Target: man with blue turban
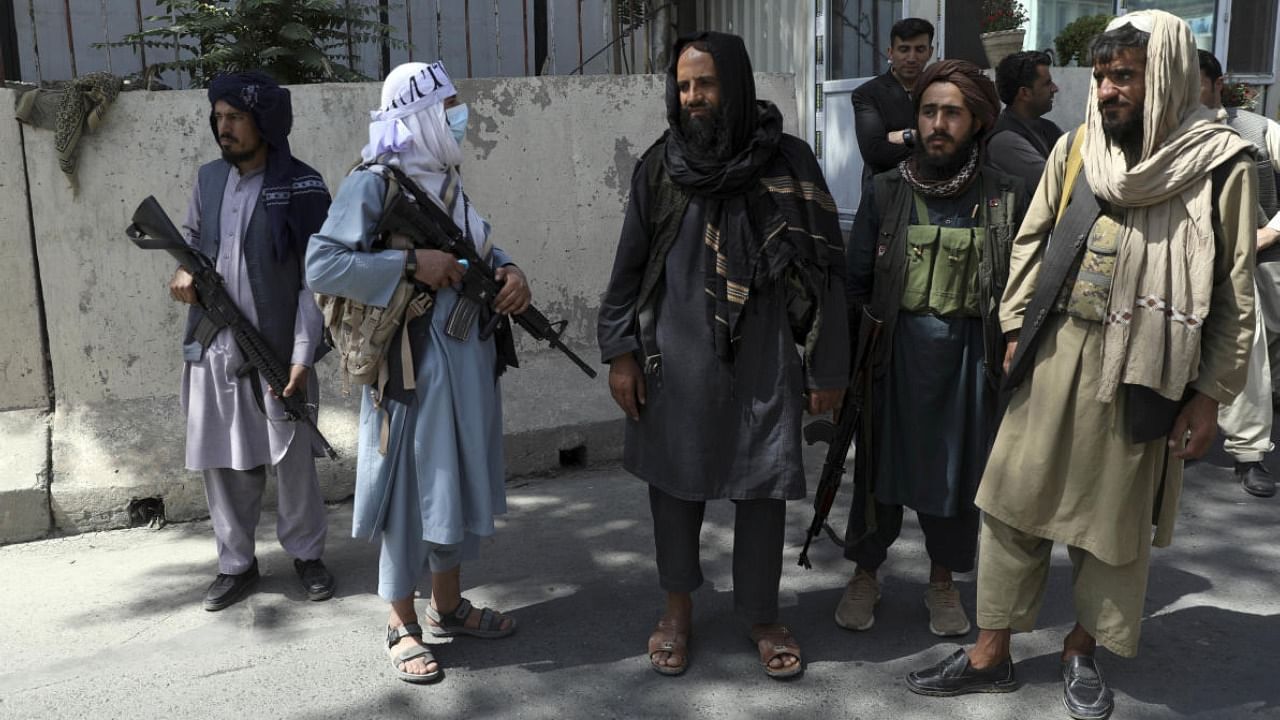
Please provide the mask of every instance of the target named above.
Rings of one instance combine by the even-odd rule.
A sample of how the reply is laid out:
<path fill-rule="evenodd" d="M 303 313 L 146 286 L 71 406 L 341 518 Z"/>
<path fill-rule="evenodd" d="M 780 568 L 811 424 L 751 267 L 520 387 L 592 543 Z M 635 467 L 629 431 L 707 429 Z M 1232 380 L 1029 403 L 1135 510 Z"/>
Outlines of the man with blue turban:
<path fill-rule="evenodd" d="M 335 582 L 321 560 L 326 536 L 326 516 L 313 459 L 320 454 L 314 431 L 287 418 L 276 395 L 290 396 L 301 391 L 313 404 L 318 398 L 318 383 L 309 369 L 324 352 L 321 314 L 303 280 L 302 261 L 308 238 L 324 222 L 331 196 L 317 171 L 292 156 L 287 138 L 292 126 L 291 94 L 263 72 L 241 72 L 214 77 L 208 92 L 211 128 L 223 156 L 199 168 L 184 227 L 189 242 L 214 261 L 240 311 L 266 338 L 277 357 L 290 363 L 290 380 L 284 388 L 270 388 L 253 372 L 242 375 L 243 357 L 228 328 L 206 333 L 191 276 L 180 267 L 169 284 L 172 298 L 191 305 L 183 340 L 183 403 L 187 423 L 186 468 L 202 472 L 219 556 L 219 572 L 204 598 L 204 609 L 218 611 L 243 598 L 260 576 L 253 543 L 269 464 L 274 468 L 278 484 L 277 538 L 291 556 L 308 598 L 321 601 L 332 596 Z"/>

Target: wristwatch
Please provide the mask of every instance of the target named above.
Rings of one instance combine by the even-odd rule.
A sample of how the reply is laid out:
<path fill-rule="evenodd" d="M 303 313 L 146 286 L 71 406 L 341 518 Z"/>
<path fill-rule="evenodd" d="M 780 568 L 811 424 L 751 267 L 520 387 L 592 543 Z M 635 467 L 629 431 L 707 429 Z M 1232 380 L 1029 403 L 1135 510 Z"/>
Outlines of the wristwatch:
<path fill-rule="evenodd" d="M 907 147 L 913 147 L 915 142 L 915 131 L 911 128 L 907 128 L 902 131 L 903 135 L 902 135 L 904 143 Z"/>
<path fill-rule="evenodd" d="M 404 268 L 404 272 L 405 278 L 411 281 L 414 280 L 416 273 L 417 266 L 416 259 L 416 251 L 411 249 L 406 251 L 406 256 Z"/>

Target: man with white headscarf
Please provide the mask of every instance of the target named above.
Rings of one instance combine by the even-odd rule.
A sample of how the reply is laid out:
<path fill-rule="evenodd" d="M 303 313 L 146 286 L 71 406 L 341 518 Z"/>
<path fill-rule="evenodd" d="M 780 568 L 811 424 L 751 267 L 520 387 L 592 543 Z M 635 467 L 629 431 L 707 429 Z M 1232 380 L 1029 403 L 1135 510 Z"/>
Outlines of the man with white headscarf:
<path fill-rule="evenodd" d="M 529 307 L 530 293 L 524 275 L 492 241 L 490 225 L 477 213 L 464 190 L 460 170 L 467 112 L 442 64 L 407 63 L 394 69 L 384 83 L 379 111 L 373 111 L 362 163 L 344 180 L 323 228 L 311 238 L 306 265 L 308 284 L 318 292 L 346 297 L 367 305 L 386 307 L 404 278 L 427 290 L 431 305 L 424 314 L 406 320 L 407 330 L 388 351 L 388 358 L 397 363 L 407 342 L 413 382 L 402 380 L 402 367 L 392 369 L 386 388 L 364 387 L 361 409 L 353 536 L 381 540 L 379 595 L 392 604 L 386 639 L 396 675 L 407 682 L 430 682 L 443 677 L 440 667 L 425 644 L 414 606 L 414 592 L 424 573 L 431 573 L 428 631 L 434 636 L 467 635 L 490 638 L 507 636 L 516 629 L 515 620 L 497 612 L 472 606 L 460 593 L 460 563 L 475 556 L 480 539 L 494 534 L 494 516 L 506 513 L 499 376 L 503 366 L 493 336 L 481 339 L 475 318 L 465 340 L 447 333 L 446 322 L 459 298 L 455 288 L 465 269 L 452 254 L 429 249 L 393 250 L 376 230 L 388 195 L 404 177 L 447 211 L 505 284 L 493 303 L 493 312 L 516 315 Z"/>
<path fill-rule="evenodd" d="M 1007 386 L 1015 389 L 975 500 L 985 514 L 978 561 L 977 622 L 981 630 L 976 644 L 906 678 L 916 693 L 939 696 L 1015 690 L 1009 634 L 1033 629 L 1043 597 L 1053 542 L 1065 543 L 1072 562 L 1076 623 L 1061 651 L 1064 706 L 1073 718 L 1106 718 L 1114 701 L 1093 657 L 1098 643 L 1124 658 L 1136 656 L 1152 545 L 1169 544 L 1181 487 L 1183 460 L 1203 455 L 1216 435 L 1217 409 L 1242 390 L 1254 326 L 1253 280 L 1256 172 L 1248 144 L 1199 102 L 1199 69 L 1194 36 L 1185 22 L 1162 11 L 1142 11 L 1117 18 L 1091 45 L 1094 70 L 1085 128 L 1057 142 L 1014 245 L 1000 319 L 1010 343 L 1006 358 Z"/>

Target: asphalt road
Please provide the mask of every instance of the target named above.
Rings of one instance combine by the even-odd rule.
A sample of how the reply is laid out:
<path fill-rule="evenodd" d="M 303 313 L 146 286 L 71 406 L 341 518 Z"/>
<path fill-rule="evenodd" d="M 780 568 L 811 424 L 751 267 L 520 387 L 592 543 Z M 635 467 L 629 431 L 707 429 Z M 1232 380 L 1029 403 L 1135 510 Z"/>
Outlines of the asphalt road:
<path fill-rule="evenodd" d="M 763 676 L 752 646 L 732 616 L 730 569 L 733 512 L 729 503 L 711 503 L 703 533 L 704 587 L 696 595 L 691 667 L 681 678 L 661 677 L 650 670 L 643 649 L 660 607 L 645 486 L 615 467 L 514 481 L 509 488 L 511 510 L 479 561 L 463 570 L 464 593 L 473 601 L 513 612 L 521 629 L 504 640 L 456 639 L 435 647 L 447 674 L 440 684 L 413 687 L 394 678 L 381 644 L 387 607 L 376 597 L 377 546 L 349 538 L 350 505 L 331 507 L 328 564 L 339 577 L 338 596 L 327 602 L 306 602 L 267 515 L 259 530 L 259 556 L 264 576 L 255 595 L 220 613 L 203 612 L 199 601 L 215 570 L 213 540 L 207 522 L 75 536 L 0 548 L 0 718 L 714 718 L 1009 719 L 1064 718 L 1056 660 L 1061 638 L 1072 624 L 1069 563 L 1059 550 L 1038 631 L 1016 636 L 1013 647 L 1022 688 L 1014 694 L 945 699 L 920 698 L 905 689 L 904 673 L 943 657 L 956 646 L 929 635 L 923 598 L 928 569 L 921 534 L 911 519 L 883 571 L 883 598 L 873 630 L 856 634 L 836 628 L 831 617 L 850 569 L 829 541 L 815 546 L 813 571 L 794 564 L 810 509 L 807 502 L 792 503 L 782 590 L 783 617 L 803 645 L 807 669 L 800 679 L 778 683 Z M 1256 501 L 1239 490 L 1220 456 L 1190 468 L 1175 545 L 1154 552 L 1141 655 L 1133 661 L 1101 653 L 1103 671 L 1117 691 L 1117 718 L 1280 718 L 1280 499 Z M 972 616 L 973 575 L 961 578 L 962 595 Z"/>

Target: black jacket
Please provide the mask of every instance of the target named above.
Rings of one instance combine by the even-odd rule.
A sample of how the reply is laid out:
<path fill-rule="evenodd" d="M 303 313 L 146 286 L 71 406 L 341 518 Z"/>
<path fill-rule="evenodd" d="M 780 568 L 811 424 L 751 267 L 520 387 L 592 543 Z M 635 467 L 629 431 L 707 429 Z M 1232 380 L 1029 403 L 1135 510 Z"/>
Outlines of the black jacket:
<path fill-rule="evenodd" d="M 891 132 L 915 127 L 913 100 L 906 90 L 891 72 L 887 71 L 855 89 L 851 96 L 854 112 L 856 137 L 864 163 L 863 177 L 865 182 L 873 175 L 890 169 L 909 156 L 911 150 L 905 145 L 890 143 L 886 137 Z"/>

